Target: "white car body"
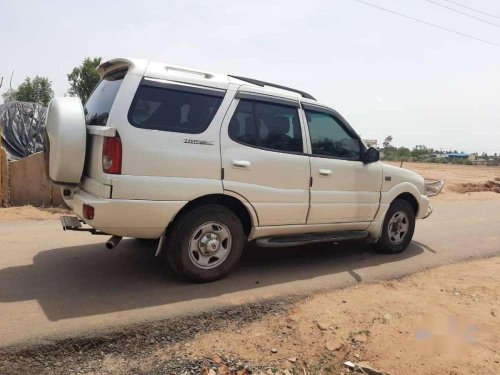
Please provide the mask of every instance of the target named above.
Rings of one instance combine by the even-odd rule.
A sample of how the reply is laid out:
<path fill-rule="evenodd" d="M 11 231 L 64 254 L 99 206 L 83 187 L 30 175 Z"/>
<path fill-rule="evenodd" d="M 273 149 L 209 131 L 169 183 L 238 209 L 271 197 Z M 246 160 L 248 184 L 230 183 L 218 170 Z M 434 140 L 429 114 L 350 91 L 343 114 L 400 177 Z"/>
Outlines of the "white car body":
<path fill-rule="evenodd" d="M 216 196 L 225 196 L 238 201 L 250 219 L 246 230 L 249 240 L 278 235 L 357 230 L 367 231 L 374 242 L 380 235 L 383 221 L 389 206 L 398 197 L 403 197 L 415 207 L 416 218 L 424 218 L 430 211 L 423 178 L 415 173 L 378 162 L 368 162 L 313 156 L 305 109 L 310 108 L 334 114 L 345 122 L 340 115 L 326 105 L 292 91 L 269 86 L 260 86 L 226 75 L 198 71 L 145 60 L 115 59 L 102 64 L 98 70 L 101 77 L 120 68 L 127 68 L 127 72 L 116 95 L 105 126 L 87 124 L 87 150 L 75 146 L 73 158 L 79 160 L 86 157 L 83 172 L 80 180 L 58 181 L 68 185 L 63 188 L 65 203 L 87 224 L 105 233 L 118 236 L 154 239 L 159 238 L 176 216 L 190 203 Z M 199 134 L 193 134 L 138 128 L 129 122 L 128 113 L 139 86 L 144 81 L 161 86 L 184 90 L 211 90 L 223 99 L 206 130 Z M 283 101 L 297 109 L 303 141 L 302 153 L 288 153 L 248 146 L 235 141 L 229 136 L 228 127 L 241 98 L 249 98 L 276 103 Z M 121 174 L 108 174 L 103 171 L 102 151 L 104 139 L 117 135 L 121 138 L 122 150 Z M 94 207 L 94 218 L 86 218 L 83 211 L 84 204 Z M 73 144 L 81 143 L 81 135 L 76 131 L 72 134 L 66 134 L 66 138 L 75 137 Z M 57 181 L 57 172 L 51 165 L 50 176 Z M 54 135 L 47 126 L 51 147 Z"/>

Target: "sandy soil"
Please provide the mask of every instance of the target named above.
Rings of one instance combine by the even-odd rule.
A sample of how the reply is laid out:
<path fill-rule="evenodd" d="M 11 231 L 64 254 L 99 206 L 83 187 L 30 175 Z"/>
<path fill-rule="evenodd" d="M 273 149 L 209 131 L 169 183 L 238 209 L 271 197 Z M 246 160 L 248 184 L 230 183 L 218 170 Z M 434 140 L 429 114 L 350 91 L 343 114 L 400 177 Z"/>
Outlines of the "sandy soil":
<path fill-rule="evenodd" d="M 431 199 L 448 200 L 457 200 L 472 199 L 477 200 L 500 199 L 498 192 L 500 188 L 500 167 L 488 166 L 484 166 L 424 163 L 404 162 L 402 167 L 413 171 L 421 175 L 426 179 L 433 180 L 445 180 L 445 186 L 441 194 Z M 392 165 L 400 167 L 400 162 L 383 162 Z"/>
<path fill-rule="evenodd" d="M 500 368 L 498 339 L 500 332 L 498 317 L 500 313 L 500 274 L 500 258 L 485 260 L 443 267 L 412 276 L 402 280 L 369 285 L 364 285 L 315 296 L 293 308 L 287 316 L 269 317 L 243 328 L 234 326 L 224 330 L 200 335 L 192 342 L 161 352 L 165 357 L 178 351 L 188 352 L 194 357 L 212 357 L 216 354 L 228 354 L 256 364 L 271 364 L 278 369 L 290 368 L 298 373 L 305 369 L 307 373 L 338 373 L 345 370 L 343 362 L 349 360 L 353 362 L 367 361 L 374 367 L 393 374 L 493 374 Z"/>
<path fill-rule="evenodd" d="M 18 207 L 10 207 L 6 208 L 0 207 L 0 221 L 5 220 L 5 221 L 28 220 L 43 220 L 58 219 L 61 214 L 66 214 L 70 212 L 62 208 L 39 208 L 28 205 L 24 206 Z"/>

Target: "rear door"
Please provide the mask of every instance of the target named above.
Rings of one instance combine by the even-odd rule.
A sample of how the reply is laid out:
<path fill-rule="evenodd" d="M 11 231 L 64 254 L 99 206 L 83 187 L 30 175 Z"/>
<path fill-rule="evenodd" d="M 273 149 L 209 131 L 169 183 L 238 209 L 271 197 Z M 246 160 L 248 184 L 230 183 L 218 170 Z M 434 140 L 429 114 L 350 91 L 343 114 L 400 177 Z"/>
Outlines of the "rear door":
<path fill-rule="evenodd" d="M 364 164 L 360 158 L 364 150 L 360 139 L 338 113 L 327 109 L 309 105 L 304 105 L 311 148 L 311 155 L 310 159 L 312 180 L 310 209 L 307 222 L 309 224 L 364 222 L 369 222 L 373 220 L 379 206 L 382 177 L 382 169 L 380 163 Z"/>
<path fill-rule="evenodd" d="M 223 124 L 221 132 L 221 143 L 222 165 L 224 173 L 223 185 L 225 190 L 235 192 L 251 203 L 258 215 L 259 226 L 298 224 L 305 224 L 309 205 L 309 184 L 310 174 L 309 159 L 304 150 L 304 137 L 298 110 L 299 105 L 298 101 L 239 91 L 232 103 Z"/>
<path fill-rule="evenodd" d="M 112 137 L 116 135 L 116 130 L 114 126 L 109 127 L 110 114 L 117 94 L 123 83 L 127 73 L 127 68 L 122 68 L 105 75 L 96 87 L 84 106 L 85 119 L 87 130 L 87 140 L 85 164 L 81 184 L 84 189 L 96 195 L 108 198 L 111 196 L 111 181 L 103 171 L 102 164 L 102 153 L 104 137 L 108 136 Z"/>

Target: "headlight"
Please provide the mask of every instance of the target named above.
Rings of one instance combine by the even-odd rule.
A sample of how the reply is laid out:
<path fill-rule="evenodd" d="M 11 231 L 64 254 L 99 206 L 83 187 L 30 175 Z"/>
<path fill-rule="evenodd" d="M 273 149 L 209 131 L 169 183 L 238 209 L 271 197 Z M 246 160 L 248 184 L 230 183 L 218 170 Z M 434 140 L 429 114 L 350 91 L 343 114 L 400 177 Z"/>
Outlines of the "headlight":
<path fill-rule="evenodd" d="M 444 181 L 442 180 L 426 180 L 424 183 L 424 195 L 430 197 L 438 195 L 442 190 L 444 186 Z"/>

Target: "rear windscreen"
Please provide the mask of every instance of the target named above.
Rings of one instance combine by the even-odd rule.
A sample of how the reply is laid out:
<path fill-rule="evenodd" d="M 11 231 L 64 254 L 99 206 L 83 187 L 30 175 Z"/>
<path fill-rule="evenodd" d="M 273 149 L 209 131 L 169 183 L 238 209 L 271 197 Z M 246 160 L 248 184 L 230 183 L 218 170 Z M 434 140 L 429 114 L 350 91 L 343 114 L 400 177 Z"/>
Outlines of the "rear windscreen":
<path fill-rule="evenodd" d="M 84 107 L 85 119 L 87 125 L 106 125 L 110 111 L 117 93 L 126 74 L 127 70 L 125 69 L 121 69 L 105 76 L 99 83 L 88 100 Z"/>

